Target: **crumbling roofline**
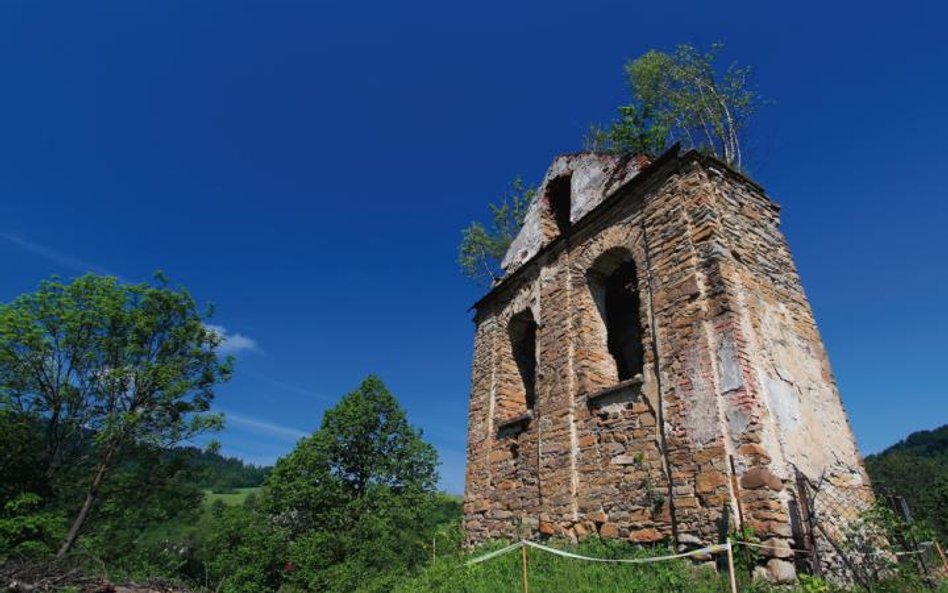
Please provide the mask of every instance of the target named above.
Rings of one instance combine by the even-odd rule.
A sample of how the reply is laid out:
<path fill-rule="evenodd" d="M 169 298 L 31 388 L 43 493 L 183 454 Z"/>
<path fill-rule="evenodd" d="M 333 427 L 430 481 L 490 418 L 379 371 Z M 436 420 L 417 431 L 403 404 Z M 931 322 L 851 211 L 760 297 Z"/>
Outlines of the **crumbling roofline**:
<path fill-rule="evenodd" d="M 596 214 L 606 211 L 623 198 L 631 191 L 651 181 L 660 172 L 673 170 L 665 166 L 677 160 L 678 165 L 689 162 L 697 162 L 705 167 L 713 168 L 743 184 L 750 186 L 769 202 L 776 211 L 781 207 L 766 195 L 763 187 L 716 158 L 693 149 L 680 153 L 680 143 L 676 143 L 649 164 L 625 184 L 614 191 L 599 204 L 572 225 L 570 235 L 590 224 L 597 218 Z M 524 274 L 538 258 L 558 248 L 569 235 L 561 235 L 543 246 L 529 259 L 525 261 L 512 272 L 505 276 L 467 310 L 476 311 L 492 299 L 514 279 Z M 571 154 L 589 154 L 591 151 L 584 151 Z"/>

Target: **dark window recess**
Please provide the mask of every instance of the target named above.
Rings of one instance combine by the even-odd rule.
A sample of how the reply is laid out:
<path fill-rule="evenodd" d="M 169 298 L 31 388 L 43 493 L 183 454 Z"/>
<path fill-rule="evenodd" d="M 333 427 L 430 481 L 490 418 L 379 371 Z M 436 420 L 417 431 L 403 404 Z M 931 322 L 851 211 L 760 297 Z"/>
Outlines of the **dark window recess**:
<path fill-rule="evenodd" d="M 515 315 L 511 320 L 509 330 L 513 354 L 524 387 L 525 405 L 527 410 L 532 410 L 535 404 L 536 364 L 536 345 L 537 325 L 530 311 L 528 310 Z"/>
<path fill-rule="evenodd" d="M 566 233 L 570 226 L 571 200 L 571 176 L 563 176 L 555 178 L 548 183 L 547 190 L 548 203 L 558 230 L 561 235 Z"/>
<path fill-rule="evenodd" d="M 644 361 L 641 324 L 639 315 L 640 301 L 637 289 L 636 272 L 633 262 L 627 261 L 622 263 L 604 279 L 602 290 L 603 299 L 601 311 L 606 328 L 608 349 L 616 363 L 619 381 L 625 381 L 642 372 Z"/>

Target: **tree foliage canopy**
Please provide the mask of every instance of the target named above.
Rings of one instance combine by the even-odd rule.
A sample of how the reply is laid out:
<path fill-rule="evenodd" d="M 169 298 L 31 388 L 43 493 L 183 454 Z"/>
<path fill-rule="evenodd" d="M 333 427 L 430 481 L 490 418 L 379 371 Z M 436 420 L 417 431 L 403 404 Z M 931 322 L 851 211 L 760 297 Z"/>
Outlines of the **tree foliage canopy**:
<path fill-rule="evenodd" d="M 749 119 L 763 103 L 761 95 L 750 87 L 751 67 L 733 64 L 722 70 L 715 64 L 723 45 L 717 42 L 704 54 L 688 44 L 679 45 L 673 53 L 651 50 L 625 66 L 633 102 L 619 107 L 619 118 L 605 129 L 594 128 L 586 140 L 591 148 L 613 152 L 657 154 L 673 143 L 680 142 L 683 146 L 708 152 L 739 170 L 744 166 L 742 141 Z"/>
<path fill-rule="evenodd" d="M 370 376 L 354 391 L 344 396 L 336 406 L 325 413 L 321 426 L 312 436 L 302 439 L 291 454 L 279 460 L 266 483 L 263 508 L 288 534 L 287 556 L 296 569 L 286 577 L 305 590 L 352 591 L 360 587 L 365 591 L 367 578 L 408 570 L 425 558 L 423 547 L 433 527 L 437 476 L 437 453 L 408 422 L 396 399 L 377 377 Z"/>
<path fill-rule="evenodd" d="M 49 475 L 71 468 L 89 469 L 87 494 L 59 553 L 64 554 L 72 545 L 107 476 L 129 447 L 166 447 L 222 425 L 220 416 L 209 413 L 215 386 L 230 377 L 231 359 L 220 359 L 216 352 L 222 338 L 204 324 L 205 317 L 186 290 L 169 288 L 160 276 L 154 284 L 124 284 L 114 278 L 88 274 L 66 285 L 55 279 L 43 282 L 37 290 L 0 307 L 0 408 L 18 418 L 31 419 L 43 427 L 44 457 Z"/>

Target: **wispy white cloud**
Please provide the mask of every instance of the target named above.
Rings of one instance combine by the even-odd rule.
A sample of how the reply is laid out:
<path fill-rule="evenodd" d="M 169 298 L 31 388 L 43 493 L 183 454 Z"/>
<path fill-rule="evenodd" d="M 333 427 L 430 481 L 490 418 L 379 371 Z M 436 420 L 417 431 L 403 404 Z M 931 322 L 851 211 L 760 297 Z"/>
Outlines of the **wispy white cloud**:
<path fill-rule="evenodd" d="M 34 255 L 63 267 L 80 273 L 91 272 L 106 275 L 114 275 L 103 267 L 74 256 L 28 240 L 20 234 L 7 232 L 0 232 L 0 239 Z"/>
<path fill-rule="evenodd" d="M 0 232 L 0 239 L 34 255 L 42 258 L 61 266 L 80 273 L 93 272 L 99 274 L 117 276 L 101 266 L 37 243 L 28 240 L 18 233 Z M 235 354 L 247 351 L 261 352 L 259 346 L 255 340 L 245 335 L 235 332 L 230 334 L 224 326 L 207 324 L 207 328 L 221 336 L 223 340 L 218 352 L 225 354 Z"/>
<path fill-rule="evenodd" d="M 261 352 L 259 346 L 255 340 L 249 337 L 239 333 L 229 333 L 225 327 L 218 325 L 207 324 L 206 327 L 217 334 L 222 338 L 222 342 L 218 350 L 221 354 L 235 354 L 246 351 L 257 352 Z"/>
<path fill-rule="evenodd" d="M 295 442 L 297 440 L 308 435 L 308 433 L 293 427 L 256 419 L 228 412 L 225 412 L 225 421 L 236 425 L 244 429 L 255 433 L 274 437 Z"/>
<path fill-rule="evenodd" d="M 287 392 L 292 393 L 327 402 L 335 402 L 336 398 L 326 396 L 307 389 L 278 380 L 268 376 L 250 371 L 238 370 L 241 374 L 280 389 Z"/>

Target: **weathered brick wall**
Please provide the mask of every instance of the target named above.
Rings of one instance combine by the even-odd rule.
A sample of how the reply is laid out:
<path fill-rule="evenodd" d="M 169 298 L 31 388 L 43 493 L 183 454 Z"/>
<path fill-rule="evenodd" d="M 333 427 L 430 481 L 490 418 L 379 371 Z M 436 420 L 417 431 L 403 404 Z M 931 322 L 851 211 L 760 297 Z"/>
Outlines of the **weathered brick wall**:
<path fill-rule="evenodd" d="M 676 539 L 681 543 L 717 542 L 726 516 L 733 525 L 740 517 L 773 545 L 785 547 L 791 534 L 788 510 L 794 466 L 812 477 L 827 473 L 848 486 L 867 483 L 811 312 L 780 229 L 777 208 L 754 184 L 699 156 L 671 154 L 643 170 L 573 225 L 567 236 L 537 238 L 537 253 L 510 274 L 477 305 L 475 349 L 470 411 L 465 526 L 470 542 L 531 532 L 579 538 L 592 533 L 640 542 Z M 634 261 L 644 359 L 641 375 L 620 383 L 615 362 L 606 344 L 606 328 L 591 285 L 591 271 L 614 260 Z M 528 309 L 538 323 L 536 405 L 529 416 L 516 396 L 520 387 L 507 329 L 511 317 Z M 792 567 L 776 557 L 767 565 L 773 577 L 785 576 Z"/>

